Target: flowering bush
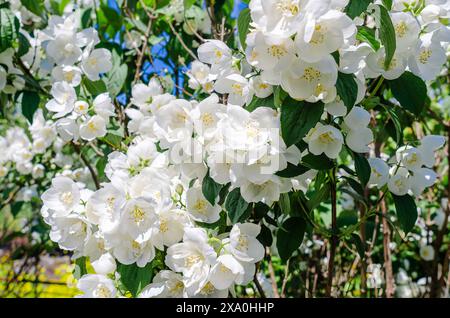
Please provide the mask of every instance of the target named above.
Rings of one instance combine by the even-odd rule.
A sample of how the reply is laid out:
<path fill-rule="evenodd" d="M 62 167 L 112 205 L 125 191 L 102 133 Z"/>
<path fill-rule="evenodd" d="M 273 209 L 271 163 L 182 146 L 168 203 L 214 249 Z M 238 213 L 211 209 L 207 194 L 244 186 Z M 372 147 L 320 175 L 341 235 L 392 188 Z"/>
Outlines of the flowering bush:
<path fill-rule="evenodd" d="M 82 297 L 223 297 L 232 296 L 312 297 L 316 296 L 437 297 L 448 295 L 449 248 L 448 161 L 443 152 L 450 123 L 448 108 L 448 63 L 450 2 L 446 0 L 270 0 L 233 1 L 157 0 L 123 1 L 14 1 L 0 4 L 0 83 L 3 118 L 0 141 L 0 173 L 4 213 L 30 220 L 28 233 L 36 245 L 51 251 L 50 240 L 71 254 Z"/>

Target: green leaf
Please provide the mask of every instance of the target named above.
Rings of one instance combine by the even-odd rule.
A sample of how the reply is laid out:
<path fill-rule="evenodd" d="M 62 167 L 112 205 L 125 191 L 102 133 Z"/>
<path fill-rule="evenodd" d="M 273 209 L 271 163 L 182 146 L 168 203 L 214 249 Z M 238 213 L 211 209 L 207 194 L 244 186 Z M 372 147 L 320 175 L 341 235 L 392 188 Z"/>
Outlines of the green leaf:
<path fill-rule="evenodd" d="M 396 211 L 398 222 L 399 220 L 400 227 L 406 234 L 410 232 L 413 228 L 417 220 L 418 216 L 417 207 L 415 202 L 413 198 L 408 194 L 403 196 L 397 196 L 391 193 L 394 200 Z"/>
<path fill-rule="evenodd" d="M 31 46 L 27 38 L 21 33 L 19 33 L 18 36 L 19 41 L 19 45 L 17 53 L 18 56 L 21 57 L 27 53 L 28 53 L 29 50 Z"/>
<path fill-rule="evenodd" d="M 109 145 L 114 149 L 121 149 L 121 145 L 122 137 L 116 134 L 110 133 L 106 133 L 108 134 L 104 137 L 99 139 Z"/>
<path fill-rule="evenodd" d="M 287 93 L 280 87 L 282 86 L 277 86 L 275 87 L 274 88 L 274 103 L 275 107 L 279 108 L 281 107 L 284 100 L 287 96 Z"/>
<path fill-rule="evenodd" d="M 280 207 L 282 213 L 286 215 L 290 215 L 291 209 L 291 204 L 290 200 L 289 193 L 282 193 L 280 196 L 279 202 L 278 203 Z"/>
<path fill-rule="evenodd" d="M 327 170 L 331 169 L 335 166 L 334 162 L 330 159 L 324 154 L 322 154 L 318 156 L 311 154 L 307 154 L 309 155 L 304 156 L 301 161 L 303 165 L 311 169 L 318 170 Z"/>
<path fill-rule="evenodd" d="M 86 257 L 80 257 L 75 260 L 75 266 L 73 272 L 73 274 L 74 278 L 78 279 L 87 274 L 86 259 Z"/>
<path fill-rule="evenodd" d="M 33 116 L 38 107 L 40 102 L 40 98 L 38 93 L 30 91 L 24 91 L 22 95 L 22 113 L 28 120 L 31 124 L 33 121 Z"/>
<path fill-rule="evenodd" d="M 361 183 L 364 188 L 367 184 L 370 178 L 371 172 L 371 168 L 369 163 L 367 159 L 361 154 L 357 153 L 352 153 L 354 154 L 355 166 L 355 170 L 358 177 L 361 182 Z"/>
<path fill-rule="evenodd" d="M 354 210 L 345 210 L 340 212 L 337 218 L 337 224 L 338 228 L 354 225 L 358 223 L 358 213 Z"/>
<path fill-rule="evenodd" d="M 399 145 L 402 141 L 403 135 L 403 131 L 401 123 L 398 115 L 397 112 L 394 107 L 391 107 L 383 105 L 384 109 L 385 108 L 389 115 L 391 120 L 393 123 L 395 128 L 396 140 L 397 145 Z"/>
<path fill-rule="evenodd" d="M 355 104 L 357 99 L 358 93 L 358 87 L 357 83 L 353 74 L 347 74 L 339 72 L 337 81 L 336 85 L 337 93 L 340 97 L 344 104 L 349 111 Z"/>
<path fill-rule="evenodd" d="M 101 79 L 97 81 L 92 81 L 86 78 L 83 79 L 83 84 L 86 89 L 87 89 L 89 93 L 93 95 L 94 97 L 103 93 L 107 92 L 107 88 L 105 82 Z"/>
<path fill-rule="evenodd" d="M 344 177 L 353 190 L 361 196 L 364 196 L 364 189 L 362 185 L 354 179 L 349 177 Z"/>
<path fill-rule="evenodd" d="M 310 170 L 309 168 L 302 165 L 294 165 L 290 163 L 288 163 L 288 165 L 286 169 L 277 172 L 276 175 L 285 178 L 292 178 L 303 174 Z"/>
<path fill-rule="evenodd" d="M 141 290 L 151 282 L 153 277 L 153 267 L 152 263 L 148 263 L 145 267 L 139 267 L 135 264 L 127 265 L 122 264 L 118 264 L 117 271 L 120 275 L 120 280 L 123 285 L 127 290 L 131 292 L 132 296 L 135 297 L 139 294 Z"/>
<path fill-rule="evenodd" d="M 128 70 L 128 66 L 125 64 L 123 64 L 113 68 L 106 76 L 106 86 L 108 90 L 112 97 L 116 97 L 120 92 L 127 78 Z"/>
<path fill-rule="evenodd" d="M 368 43 L 375 51 L 378 51 L 380 47 L 380 44 L 376 38 L 375 31 L 375 29 L 371 29 L 365 26 L 360 26 L 362 27 L 358 27 L 358 31 L 357 36 L 356 36 L 359 41 Z"/>
<path fill-rule="evenodd" d="M 300 246 L 303 240 L 305 234 L 306 228 L 306 223 L 304 219 L 300 217 L 292 217 L 283 222 L 282 226 L 278 229 L 277 234 L 277 240 L 276 244 L 277 246 L 278 252 L 282 261 L 285 263 Z"/>
<path fill-rule="evenodd" d="M 262 224 L 261 225 L 261 230 L 257 238 L 264 246 L 269 247 L 272 245 L 273 241 L 273 239 L 271 231 L 266 225 Z"/>
<path fill-rule="evenodd" d="M 301 141 L 306 135 L 319 121 L 323 113 L 324 108 L 324 104 L 320 102 L 315 104 L 301 101 L 296 101 L 290 98 L 288 98 L 283 104 L 281 108 L 281 125 L 282 135 L 287 147 L 288 147 Z"/>
<path fill-rule="evenodd" d="M 384 65 L 385 69 L 389 69 L 396 50 L 396 40 L 395 29 L 388 11 L 384 6 L 378 5 L 374 5 L 374 15 L 377 26 L 379 30 L 379 37 L 381 42 L 385 48 L 385 61 Z"/>
<path fill-rule="evenodd" d="M 393 2 L 393 0 L 382 0 L 383 5 L 389 10 L 391 10 Z"/>
<path fill-rule="evenodd" d="M 225 202 L 225 208 L 232 223 L 235 224 L 241 221 L 243 216 L 245 215 L 248 208 L 249 208 L 249 204 L 243 199 L 240 193 L 240 189 L 236 188 L 227 195 Z"/>
<path fill-rule="evenodd" d="M 329 183 L 326 183 L 322 185 L 322 187 L 317 191 L 313 192 L 313 193 L 310 199 L 307 203 L 307 207 L 309 210 L 313 210 L 317 207 L 323 202 L 327 200 L 330 195 L 330 187 Z"/>
<path fill-rule="evenodd" d="M 42 15 L 44 8 L 44 1 L 36 0 L 21 0 L 21 4 L 28 10 L 38 16 L 42 16 Z"/>
<path fill-rule="evenodd" d="M 202 192 L 204 196 L 208 201 L 213 207 L 216 203 L 216 199 L 218 198 L 220 191 L 223 186 L 223 185 L 216 183 L 210 176 L 208 170 L 208 174 L 204 177 L 202 185 Z"/>
<path fill-rule="evenodd" d="M 242 46 L 245 51 L 246 48 L 246 38 L 251 20 L 250 10 L 247 8 L 240 12 L 237 22 L 239 39 Z"/>
<path fill-rule="evenodd" d="M 14 14 L 9 8 L 1 8 L 0 11 L 0 53 L 4 51 L 9 48 L 13 47 L 14 42 L 18 37 L 20 26 L 20 22 Z"/>
<path fill-rule="evenodd" d="M 354 18 L 359 16 L 364 12 L 366 11 L 368 7 L 373 1 L 374 0 L 350 0 L 350 2 L 349 3 L 345 9 L 345 11 L 350 18 L 354 19 Z"/>
<path fill-rule="evenodd" d="M 349 239 L 350 243 L 352 243 L 355 247 L 361 259 L 363 259 L 365 256 L 365 251 L 366 249 L 365 244 L 361 239 L 359 235 L 355 233 L 352 233 Z"/>
<path fill-rule="evenodd" d="M 184 7 L 185 12 L 187 10 L 193 6 L 195 4 L 196 0 L 185 0 L 183 1 Z"/>
<path fill-rule="evenodd" d="M 251 112 L 255 110 L 256 108 L 261 107 L 265 107 L 276 108 L 275 106 L 274 99 L 274 95 L 270 95 L 269 97 L 263 98 L 254 97 L 252 100 L 252 101 L 246 108 L 247 111 Z"/>
<path fill-rule="evenodd" d="M 394 97 L 398 100 L 402 107 L 419 117 L 425 107 L 427 98 L 427 88 L 425 82 L 420 78 L 408 71 L 403 73 L 399 78 L 388 82 L 390 88 Z"/>

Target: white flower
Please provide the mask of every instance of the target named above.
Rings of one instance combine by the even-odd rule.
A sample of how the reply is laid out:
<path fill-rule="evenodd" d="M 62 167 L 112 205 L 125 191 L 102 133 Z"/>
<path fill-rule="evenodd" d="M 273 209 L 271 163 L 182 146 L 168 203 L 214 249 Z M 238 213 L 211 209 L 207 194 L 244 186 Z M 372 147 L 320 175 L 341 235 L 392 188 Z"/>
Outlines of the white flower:
<path fill-rule="evenodd" d="M 192 109 L 191 113 L 190 113 L 194 123 L 194 129 L 196 133 L 203 137 L 207 140 L 210 140 L 217 136 L 217 134 L 219 127 L 218 125 L 221 115 L 226 113 L 226 108 L 223 104 L 219 104 L 219 98 L 215 93 L 210 96 L 202 101 Z"/>
<path fill-rule="evenodd" d="M 306 61 L 312 63 L 318 62 L 329 54 L 335 52 L 354 37 L 356 33 L 356 27 L 352 20 L 344 13 L 336 10 L 331 10 L 320 16 L 307 15 L 302 24 L 295 38 L 295 43 L 301 54 L 301 58 Z"/>
<path fill-rule="evenodd" d="M 383 187 L 388 181 L 389 179 L 389 167 L 385 161 L 379 158 L 369 158 L 368 161 L 370 165 L 371 169 L 371 173 L 370 178 L 368 184 L 369 185 L 375 186 L 379 188 Z"/>
<path fill-rule="evenodd" d="M 55 216 L 65 216 L 72 212 L 75 207 L 79 204 L 80 196 L 80 192 L 77 184 L 67 177 L 60 176 L 56 177 L 52 180 L 52 186 L 42 194 L 42 198 L 44 205 L 51 209 L 55 211 Z"/>
<path fill-rule="evenodd" d="M 300 24 L 307 13 L 313 16 L 322 16 L 328 9 L 328 5 L 318 1 L 310 0 L 253 0 L 248 4 L 252 15 L 252 19 L 258 28 L 263 30 L 273 35 L 281 37 L 289 37 L 298 31 Z"/>
<path fill-rule="evenodd" d="M 200 61 L 204 63 L 215 65 L 225 65 L 231 63 L 232 57 L 232 53 L 230 49 L 224 42 L 217 40 L 209 40 L 199 46 L 198 51 L 198 56 Z"/>
<path fill-rule="evenodd" d="M 152 232 L 152 226 L 156 223 L 157 217 L 155 211 L 155 204 L 143 199 L 132 199 L 127 201 L 123 209 L 122 215 L 120 221 L 120 230 L 128 235 L 138 242 L 144 242 L 150 239 Z"/>
<path fill-rule="evenodd" d="M 58 133 L 62 140 L 67 142 L 72 140 L 77 141 L 79 136 L 79 127 L 75 120 L 71 118 L 66 117 L 60 119 L 55 123 L 56 129 Z"/>
<path fill-rule="evenodd" d="M 403 146 L 399 148 L 398 149 L 396 153 L 397 162 L 402 164 L 404 167 L 410 171 L 414 172 L 421 168 L 423 166 L 422 153 L 420 150 L 414 147 L 410 146 Z"/>
<path fill-rule="evenodd" d="M 119 262 L 123 264 L 128 265 L 135 263 L 139 267 L 144 267 L 155 258 L 155 249 L 153 244 L 149 241 L 142 242 L 138 242 L 132 238 L 126 235 L 120 235 L 115 234 L 114 237 L 115 244 L 112 250 L 113 255 Z"/>
<path fill-rule="evenodd" d="M 106 120 L 111 116 L 115 116 L 114 110 L 114 106 L 112 102 L 111 98 L 108 93 L 104 93 L 99 95 L 94 99 L 93 104 L 93 105 L 95 112 Z"/>
<path fill-rule="evenodd" d="M 205 230 L 198 228 L 186 228 L 184 235 L 183 242 L 175 244 L 168 248 L 165 261 L 166 265 L 175 272 L 181 272 L 185 278 L 185 286 L 196 291 L 202 287 L 207 281 L 209 274 L 211 265 L 215 264 L 217 255 L 213 248 L 208 243 L 208 237 Z"/>
<path fill-rule="evenodd" d="M 152 283 L 148 285 L 143 289 L 139 295 L 139 298 L 181 298 L 186 297 L 185 287 L 182 276 L 169 270 L 163 270 L 156 274 Z"/>
<path fill-rule="evenodd" d="M 430 135 L 423 137 L 421 141 L 421 145 L 418 148 L 421 154 L 421 157 L 423 161 L 423 163 L 426 167 L 431 168 L 434 166 L 435 162 L 435 152 L 439 149 L 444 146 L 445 142 L 445 138 L 442 136 L 433 135 Z"/>
<path fill-rule="evenodd" d="M 388 80 L 393 80 L 398 78 L 405 72 L 406 68 L 407 61 L 405 55 L 396 51 L 388 67 L 385 68 L 386 57 L 385 50 L 384 46 L 377 51 L 369 54 L 366 60 L 367 65 L 367 69 L 365 71 L 370 78 L 375 78 L 381 75 Z"/>
<path fill-rule="evenodd" d="M 81 78 L 82 73 L 80 68 L 73 66 L 68 65 L 66 66 L 57 66 L 52 70 L 52 74 L 51 74 L 53 82 L 60 82 L 64 81 L 74 87 L 77 87 L 81 82 L 82 76 Z"/>
<path fill-rule="evenodd" d="M 390 170 L 395 174 L 390 177 L 388 181 L 388 187 L 389 191 L 398 196 L 403 196 L 407 194 L 410 189 L 411 185 L 411 180 L 408 173 L 407 169 L 400 167 L 398 169 L 395 173 L 396 167 L 394 167 Z"/>
<path fill-rule="evenodd" d="M 426 168 L 421 168 L 414 171 L 414 175 L 410 177 L 411 181 L 411 190 L 415 196 L 420 196 L 426 188 L 432 186 L 437 180 L 437 175 L 433 170 Z"/>
<path fill-rule="evenodd" d="M 433 80 L 440 74 L 441 70 L 447 59 L 446 53 L 442 46 L 441 46 L 439 42 L 435 41 L 429 37 L 423 37 L 414 49 L 412 54 L 409 59 L 408 63 L 409 67 L 414 74 L 420 77 L 424 80 Z"/>
<path fill-rule="evenodd" d="M 64 116 L 72 111 L 77 97 L 76 94 L 75 89 L 66 82 L 58 82 L 53 85 L 50 93 L 54 97 L 46 104 L 46 108 L 50 111 L 56 113 L 53 118 L 59 118 Z"/>
<path fill-rule="evenodd" d="M 92 81 L 96 81 L 100 79 L 100 74 L 109 72 L 112 67 L 112 63 L 111 59 L 112 59 L 111 53 L 109 50 L 102 48 L 98 49 L 94 49 L 90 54 L 84 54 L 81 64 L 81 68 L 88 78 Z"/>
<path fill-rule="evenodd" d="M 337 117 L 341 117 L 346 115 L 347 113 L 347 108 L 344 103 L 338 95 L 335 100 L 329 103 L 325 104 L 325 111 L 331 115 Z"/>
<path fill-rule="evenodd" d="M 262 32 L 258 32 L 255 36 L 253 47 L 247 47 L 247 60 L 251 65 L 263 70 L 275 70 L 279 72 L 290 67 L 295 57 L 295 50 L 293 41 L 289 38 L 281 38 L 263 34 Z"/>
<path fill-rule="evenodd" d="M 329 125 L 323 125 L 318 123 L 308 134 L 305 140 L 308 144 L 308 148 L 311 153 L 315 155 L 319 155 L 323 153 L 327 156 L 332 159 L 336 159 L 341 151 L 344 140 L 342 133 L 334 127 Z"/>
<path fill-rule="evenodd" d="M 105 136 L 107 132 L 106 127 L 106 123 L 103 117 L 102 117 L 98 115 L 95 115 L 90 118 L 80 125 L 80 137 L 85 140 L 90 141 L 95 139 L 101 137 Z"/>
<path fill-rule="evenodd" d="M 435 252 L 435 251 L 432 245 L 425 245 L 420 248 L 420 256 L 423 260 L 427 261 L 431 261 L 434 260 Z"/>
<path fill-rule="evenodd" d="M 97 274 L 108 275 L 106 274 L 114 273 L 116 269 L 116 262 L 113 256 L 109 253 L 104 253 L 106 254 L 101 255 L 99 259 L 92 261 L 92 265 L 94 269 Z"/>
<path fill-rule="evenodd" d="M 216 77 L 210 74 L 210 70 L 209 66 L 198 61 L 193 61 L 191 65 L 191 69 L 186 73 L 189 78 L 189 87 L 195 90 L 202 88 L 207 92 L 211 92 L 213 86 L 212 82 Z"/>
<path fill-rule="evenodd" d="M 234 225 L 230 233 L 229 240 L 229 245 L 228 249 L 233 256 L 240 261 L 247 262 L 256 263 L 263 259 L 265 252 L 263 245 L 255 238 L 259 235 L 261 229 L 259 225 L 251 223 L 239 223 Z"/>
<path fill-rule="evenodd" d="M 420 28 L 419 24 L 416 19 L 411 13 L 405 12 L 396 12 L 391 14 L 391 16 L 395 31 L 397 47 L 396 51 L 403 52 L 407 51 L 412 48 L 413 48 L 418 40 L 418 37 L 420 33 Z"/>
<path fill-rule="evenodd" d="M 321 61 L 314 63 L 309 63 L 304 61 L 297 57 L 290 68 L 281 74 L 281 86 L 292 98 L 300 100 L 306 100 L 313 103 L 321 100 L 325 102 L 325 103 L 333 101 L 336 97 L 336 89 L 335 85 L 337 80 L 337 64 L 331 56 L 327 56 Z"/>
<path fill-rule="evenodd" d="M 74 104 L 74 112 L 80 115 L 85 115 L 87 114 L 89 109 L 89 104 L 85 101 L 83 101 L 79 100 L 81 101 L 76 101 Z"/>
<path fill-rule="evenodd" d="M 370 151 L 368 145 L 373 142 L 373 134 L 372 130 L 366 127 L 369 123 L 371 118 L 370 113 L 361 107 L 353 107 L 349 114 L 344 118 L 345 125 L 348 130 L 346 138 L 346 143 L 349 147 L 349 148 L 358 153 L 366 153 Z"/>
<path fill-rule="evenodd" d="M 250 79 L 250 85 L 252 86 L 253 90 L 258 98 L 266 98 L 273 94 L 273 86 L 266 82 L 262 80 L 261 76 L 255 76 Z"/>
<path fill-rule="evenodd" d="M 245 272 L 244 268 L 239 261 L 235 259 L 232 255 L 226 254 L 218 257 L 217 259 L 217 263 L 212 267 L 210 277 L 210 281 L 215 288 L 220 290 L 227 289 L 239 278 L 237 277 L 243 276 Z"/>
<path fill-rule="evenodd" d="M 80 278 L 77 284 L 77 288 L 82 291 L 85 295 L 79 296 L 85 298 L 114 298 L 117 292 L 112 280 L 103 275 L 95 274 L 87 274 Z"/>
<path fill-rule="evenodd" d="M 253 97 L 253 92 L 252 88 L 247 79 L 242 76 L 238 74 L 231 74 L 227 76 L 219 78 L 214 85 L 214 90 L 221 94 L 228 94 L 228 105 L 242 106 L 250 103 Z"/>
<path fill-rule="evenodd" d="M 154 97 L 163 93 L 162 87 L 156 79 L 151 79 L 148 85 L 142 84 L 137 84 L 132 87 L 132 97 L 130 101 L 136 106 L 140 108 L 142 112 L 143 111 L 150 112 L 150 106 L 153 102 Z"/>
<path fill-rule="evenodd" d="M 189 188 L 186 194 L 186 207 L 188 212 L 194 220 L 201 222 L 208 223 L 214 223 L 220 219 L 220 213 L 222 209 L 219 205 L 215 204 L 214 206 L 204 197 L 201 186 L 196 186 Z"/>

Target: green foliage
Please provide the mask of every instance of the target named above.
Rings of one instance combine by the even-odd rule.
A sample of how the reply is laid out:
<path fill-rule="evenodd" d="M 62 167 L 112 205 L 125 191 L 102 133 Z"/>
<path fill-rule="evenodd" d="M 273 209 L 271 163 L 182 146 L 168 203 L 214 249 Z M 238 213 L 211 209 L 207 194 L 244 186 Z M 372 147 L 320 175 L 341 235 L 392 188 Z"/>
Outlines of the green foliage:
<path fill-rule="evenodd" d="M 283 262 L 287 262 L 291 257 L 294 252 L 299 248 L 303 240 L 305 234 L 306 228 L 306 223 L 303 218 L 297 217 L 291 217 L 283 222 L 277 232 L 277 247 L 280 257 Z"/>
<path fill-rule="evenodd" d="M 139 267 L 135 264 L 127 265 L 122 264 L 118 264 L 117 271 L 120 275 L 120 281 L 126 289 L 130 292 L 133 297 L 136 297 L 142 290 L 146 286 L 152 281 L 153 275 L 152 271 L 153 269 L 153 263 L 149 263 L 144 267 Z"/>
<path fill-rule="evenodd" d="M 323 113 L 324 106 L 323 103 L 317 103 L 313 104 L 308 102 L 296 101 L 288 97 L 281 109 L 281 126 L 282 136 L 285 142 L 288 147 L 301 141 L 311 129 L 316 125 Z"/>
<path fill-rule="evenodd" d="M 4 8 L 0 8 L 0 53 L 4 51 L 9 48 L 13 47 L 15 41 L 18 37 L 20 25 L 19 21 L 12 11 L 8 8 L 2 7 Z"/>
<path fill-rule="evenodd" d="M 225 202 L 225 208 L 232 223 L 235 224 L 245 220 L 246 215 L 251 207 L 242 197 L 239 188 L 236 188 L 227 195 Z"/>
<path fill-rule="evenodd" d="M 427 88 L 425 82 L 421 79 L 410 72 L 406 71 L 408 72 L 403 73 L 399 78 L 388 82 L 388 84 L 395 98 L 399 101 L 403 108 L 404 108 L 412 113 L 417 116 L 421 114 L 425 107 L 427 98 Z"/>
<path fill-rule="evenodd" d="M 392 194 L 395 205 L 396 212 L 398 220 L 400 227 L 406 234 L 410 232 L 413 228 L 417 220 L 418 216 L 417 208 L 416 204 L 414 200 L 410 195 L 398 196 Z"/>

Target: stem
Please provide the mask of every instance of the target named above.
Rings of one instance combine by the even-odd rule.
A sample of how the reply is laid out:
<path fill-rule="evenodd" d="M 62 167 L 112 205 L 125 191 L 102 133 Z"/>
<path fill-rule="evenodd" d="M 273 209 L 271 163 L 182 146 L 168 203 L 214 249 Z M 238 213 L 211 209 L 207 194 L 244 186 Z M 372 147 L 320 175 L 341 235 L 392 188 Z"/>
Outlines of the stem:
<path fill-rule="evenodd" d="M 270 252 L 270 248 L 267 247 L 266 249 L 266 253 L 268 257 L 268 266 L 269 274 L 271 279 L 272 285 L 272 289 L 274 293 L 275 298 L 280 298 L 280 295 L 278 291 L 278 287 L 277 285 L 276 278 L 272 262 L 272 257 Z"/>
<path fill-rule="evenodd" d="M 394 279 L 392 263 L 390 247 L 390 238 L 391 234 L 390 227 L 387 220 L 388 216 L 387 215 L 387 209 L 385 200 L 383 199 L 381 202 L 381 210 L 383 217 L 382 216 L 383 236 L 383 244 L 384 266 L 385 273 L 386 289 L 385 293 L 387 298 L 392 298 L 394 295 Z"/>
<path fill-rule="evenodd" d="M 442 229 L 438 230 L 438 231 L 434 245 L 435 255 L 432 266 L 431 284 L 430 297 L 433 298 L 439 297 L 441 296 L 443 284 L 445 280 L 446 273 L 448 270 L 448 259 L 450 252 L 450 244 L 446 254 L 446 259 L 444 259 L 444 265 L 441 274 L 441 278 L 439 278 L 439 251 L 443 243 L 443 240 L 447 232 L 448 220 L 450 213 L 450 202 L 445 210 L 445 217 Z M 447 155 L 448 161 L 450 164 L 450 124 L 446 125 L 448 135 L 447 146 Z M 448 196 L 450 193 L 450 181 L 447 188 Z M 448 171 L 448 176 L 450 179 L 450 168 Z"/>
<path fill-rule="evenodd" d="M 384 82 L 384 78 L 382 77 L 380 77 L 379 81 L 378 81 L 376 86 L 372 92 L 371 93 L 369 97 L 370 98 L 376 95 L 379 90 Z"/>
<path fill-rule="evenodd" d="M 96 188 L 97 190 L 100 189 L 100 184 L 97 176 L 95 171 L 87 159 L 82 153 L 79 145 L 74 143 L 72 144 L 74 148 L 76 153 L 79 154 L 79 155 L 81 159 L 88 169 L 89 170 Z"/>
<path fill-rule="evenodd" d="M 326 297 L 331 297 L 333 279 L 335 258 L 337 245 L 338 241 L 337 228 L 337 208 L 336 185 L 336 170 L 332 169 L 330 177 L 331 177 L 331 185 L 330 190 L 331 194 L 332 214 L 332 235 L 330 239 L 330 248 L 328 264 L 328 273 L 326 289 L 326 294 L 325 292 Z"/>

